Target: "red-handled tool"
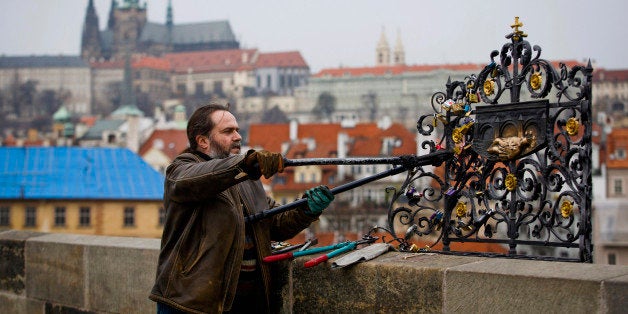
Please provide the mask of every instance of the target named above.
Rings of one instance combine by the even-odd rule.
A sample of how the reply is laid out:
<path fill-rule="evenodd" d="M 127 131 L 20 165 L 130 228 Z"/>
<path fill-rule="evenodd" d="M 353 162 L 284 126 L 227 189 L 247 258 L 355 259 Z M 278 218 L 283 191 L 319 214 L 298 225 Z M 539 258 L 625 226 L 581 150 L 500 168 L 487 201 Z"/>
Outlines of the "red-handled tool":
<path fill-rule="evenodd" d="M 268 263 L 278 261 L 284 260 L 306 255 L 315 254 L 331 250 L 335 250 L 343 247 L 352 243 L 353 242 L 342 242 L 335 245 L 326 246 L 308 249 L 307 250 L 277 254 L 271 255 L 264 258 L 263 261 Z"/>
<path fill-rule="evenodd" d="M 338 248 L 333 251 L 308 261 L 304 264 L 305 268 L 313 267 L 332 258 L 336 256 L 352 250 L 356 249 L 358 245 L 366 243 L 372 243 L 376 241 L 378 237 L 369 236 L 365 236 L 363 239 L 346 243 L 343 247 Z"/>
<path fill-rule="evenodd" d="M 331 252 L 320 256 L 316 258 L 312 259 L 304 263 L 305 268 L 313 267 L 328 260 L 328 259 L 349 251 L 350 251 L 356 248 L 357 244 L 356 242 L 350 242 L 344 246 L 335 250 Z"/>

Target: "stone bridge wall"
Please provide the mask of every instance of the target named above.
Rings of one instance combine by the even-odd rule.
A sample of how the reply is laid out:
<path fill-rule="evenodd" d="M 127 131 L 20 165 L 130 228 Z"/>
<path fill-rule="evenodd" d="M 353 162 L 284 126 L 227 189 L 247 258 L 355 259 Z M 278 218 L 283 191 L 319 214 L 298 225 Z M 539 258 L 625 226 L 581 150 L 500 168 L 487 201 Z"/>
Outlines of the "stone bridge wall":
<path fill-rule="evenodd" d="M 278 312 L 285 313 L 526 313 L 534 312 L 551 313 L 622 313 L 628 308 L 628 266 L 621 266 L 444 255 L 432 253 L 417 254 L 390 252 L 372 261 L 341 269 L 331 269 L 327 263 L 308 269 L 303 267 L 304 258 L 277 265 L 277 281 L 280 287 L 277 293 Z M 159 246 L 159 239 L 92 236 L 6 231 L 0 234 L 0 313 L 155 313 L 155 304 L 147 298 L 153 283 Z"/>

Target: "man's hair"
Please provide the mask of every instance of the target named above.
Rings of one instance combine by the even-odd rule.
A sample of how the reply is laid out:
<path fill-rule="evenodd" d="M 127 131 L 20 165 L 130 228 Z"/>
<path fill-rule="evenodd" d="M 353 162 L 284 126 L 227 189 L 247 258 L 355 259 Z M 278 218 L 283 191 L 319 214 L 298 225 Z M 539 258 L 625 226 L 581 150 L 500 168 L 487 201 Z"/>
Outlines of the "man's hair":
<path fill-rule="evenodd" d="M 208 135 L 215 125 L 211 118 L 211 114 L 216 111 L 229 111 L 229 104 L 225 105 L 220 104 L 213 102 L 203 106 L 196 109 L 189 119 L 187 126 L 187 136 L 190 147 L 187 149 L 193 151 L 197 150 L 196 135 Z"/>

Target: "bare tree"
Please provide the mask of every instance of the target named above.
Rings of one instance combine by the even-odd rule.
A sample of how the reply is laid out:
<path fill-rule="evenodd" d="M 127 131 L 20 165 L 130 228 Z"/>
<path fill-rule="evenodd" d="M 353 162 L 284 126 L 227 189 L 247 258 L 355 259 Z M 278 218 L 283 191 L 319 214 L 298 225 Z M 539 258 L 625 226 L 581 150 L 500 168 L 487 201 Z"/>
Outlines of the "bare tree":
<path fill-rule="evenodd" d="M 330 120 L 332 115 L 335 110 L 336 102 L 336 97 L 328 92 L 322 92 L 319 96 L 316 104 L 312 111 L 319 119 L 324 118 Z"/>
<path fill-rule="evenodd" d="M 275 106 L 269 110 L 265 111 L 262 118 L 262 123 L 273 124 L 275 124 L 288 123 L 289 121 L 287 117 L 283 111 L 277 106 Z"/>

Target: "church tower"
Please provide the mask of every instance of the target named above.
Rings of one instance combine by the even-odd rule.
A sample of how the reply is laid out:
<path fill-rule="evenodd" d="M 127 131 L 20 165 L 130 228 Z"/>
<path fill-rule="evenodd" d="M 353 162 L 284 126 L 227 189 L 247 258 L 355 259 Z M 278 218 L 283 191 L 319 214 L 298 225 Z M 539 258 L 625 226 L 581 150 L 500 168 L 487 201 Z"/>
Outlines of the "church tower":
<path fill-rule="evenodd" d="M 395 65 L 404 65 L 405 63 L 405 51 L 402 42 L 400 32 L 398 29 L 396 43 L 393 54 L 393 61 Z"/>
<path fill-rule="evenodd" d="M 136 51 L 141 33 L 147 21 L 147 17 L 146 2 L 142 5 L 139 4 L 139 0 L 123 0 L 122 3 L 118 4 L 113 15 L 113 46 L 112 57 L 116 57 L 122 59 L 128 51 Z"/>
<path fill-rule="evenodd" d="M 382 27 L 382 32 L 378 43 L 376 49 L 376 66 L 388 66 L 390 63 L 390 49 L 386 38 L 385 33 L 384 27 Z"/>
<path fill-rule="evenodd" d="M 101 45 L 101 41 L 99 27 L 99 22 L 93 2 L 93 0 L 89 0 L 88 5 L 86 12 L 85 19 L 83 26 L 81 42 L 81 56 L 84 60 L 97 59 L 102 57 Z"/>

